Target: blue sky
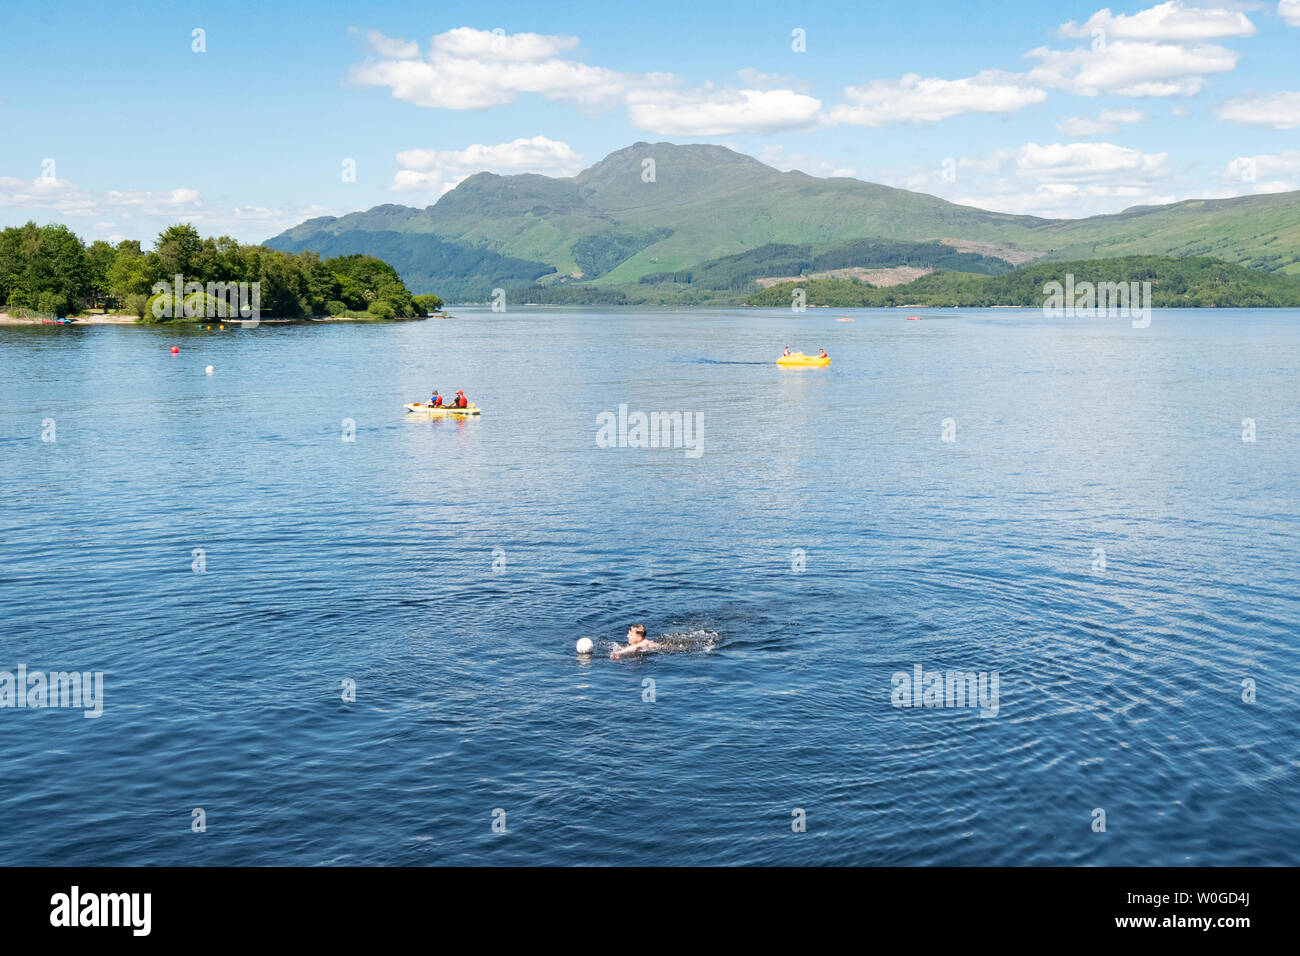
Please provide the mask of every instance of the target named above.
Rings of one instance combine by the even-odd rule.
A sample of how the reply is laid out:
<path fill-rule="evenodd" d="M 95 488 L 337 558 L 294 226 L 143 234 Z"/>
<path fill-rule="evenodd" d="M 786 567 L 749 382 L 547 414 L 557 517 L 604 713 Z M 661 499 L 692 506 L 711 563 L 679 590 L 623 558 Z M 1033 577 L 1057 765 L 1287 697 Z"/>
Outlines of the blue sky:
<path fill-rule="evenodd" d="M 387 202 L 424 206 L 475 170 L 569 175 L 633 141 L 714 142 L 812 175 L 850 175 L 1002 211 L 1071 217 L 1118 211 L 1130 205 L 1300 188 L 1300 0 L 1114 5 L 1064 2 L 805 4 L 662 2 L 642 4 L 601 3 L 169 4 L 7 4 L 0 8 L 0 224 L 65 221 L 86 238 L 151 238 L 170 222 L 192 221 L 204 232 L 258 242 L 310 216 L 343 213 Z M 803 30 L 805 50 L 795 51 L 794 30 Z M 196 28 L 206 50 L 194 52 Z"/>

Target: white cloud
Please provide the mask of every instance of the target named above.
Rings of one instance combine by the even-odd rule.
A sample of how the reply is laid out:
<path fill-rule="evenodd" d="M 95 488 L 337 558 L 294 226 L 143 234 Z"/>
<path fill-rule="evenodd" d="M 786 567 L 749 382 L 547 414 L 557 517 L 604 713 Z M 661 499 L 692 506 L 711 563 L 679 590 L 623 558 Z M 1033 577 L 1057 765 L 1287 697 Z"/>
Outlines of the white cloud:
<path fill-rule="evenodd" d="M 1103 184 L 1045 183 L 1029 185 L 1001 182 L 991 189 L 960 194 L 949 198 L 958 203 L 1015 214 L 1034 215 L 1050 218 L 1077 218 L 1117 212 L 1133 206 L 1162 205 L 1177 201 L 1177 194 L 1142 186 L 1122 186 Z"/>
<path fill-rule="evenodd" d="M 367 35 L 367 41 L 376 52 L 383 56 L 400 59 L 407 59 L 417 57 L 420 53 L 418 43 L 389 38 L 372 29 Z"/>
<path fill-rule="evenodd" d="M 355 83 L 390 87 L 393 96 L 419 106 L 460 110 L 483 109 L 513 103 L 520 94 L 532 93 L 597 112 L 625 104 L 632 126 L 662 135 L 725 135 L 812 126 L 821 110 L 820 100 L 784 87 L 795 81 L 749 69 L 739 72 L 749 83 L 746 89 L 719 89 L 709 85 L 693 90 L 678 90 L 679 79 L 668 73 L 630 74 L 590 65 L 571 58 L 579 43 L 578 37 L 526 33 L 512 34 L 461 27 L 433 37 L 427 57 L 394 56 L 410 52 L 406 43 L 381 37 L 370 44 L 379 57 L 353 68 L 349 77 Z M 433 181 L 408 183 L 425 189 Z"/>
<path fill-rule="evenodd" d="M 1300 0 L 1280 0 L 1278 7 L 1278 13 L 1290 27 L 1300 27 Z"/>
<path fill-rule="evenodd" d="M 249 242 L 280 231 L 306 219 L 332 213 L 329 209 L 317 205 L 275 208 L 255 206 L 214 207 L 206 202 L 197 190 L 186 188 L 163 190 L 87 190 L 67 180 L 41 177 L 34 180 L 0 177 L 0 207 L 17 214 L 15 218 L 52 213 L 62 220 L 88 220 L 84 226 L 71 222 L 76 228 L 88 230 L 89 238 L 121 238 L 125 231 L 149 245 L 155 235 L 168 225 L 182 221 L 190 222 L 207 234 L 230 234 Z"/>
<path fill-rule="evenodd" d="M 822 103 L 815 98 L 789 90 L 721 90 L 705 87 L 691 92 L 664 91 L 654 94 L 633 94 L 628 105 L 629 121 L 637 128 L 665 135 L 712 136 L 754 132 L 765 132 L 809 126 L 816 122 Z"/>
<path fill-rule="evenodd" d="M 1222 177 L 1227 181 L 1244 184 L 1254 192 L 1274 192 L 1300 189 L 1300 149 L 1276 154 L 1262 154 L 1237 158 L 1228 163 Z M 1265 177 L 1284 177 L 1270 180 L 1260 181 Z"/>
<path fill-rule="evenodd" d="M 1039 216 L 1047 218 L 1082 218 L 1094 215 L 1112 214 L 1134 206 L 1162 205 L 1178 201 L 1178 194 L 1153 184 L 1131 185 L 1100 183 L 1025 182 L 1017 179 L 999 179 L 984 183 L 967 183 L 964 189 L 945 197 L 957 203 L 1014 214 Z"/>
<path fill-rule="evenodd" d="M 529 139 L 522 138 L 506 143 L 492 145 L 474 144 L 462 150 L 429 150 L 415 149 L 399 152 L 395 159 L 401 168 L 395 176 L 391 188 L 397 190 L 417 190 L 441 195 L 453 188 L 467 176 L 484 171 L 507 174 L 528 172 L 560 177 L 573 176 L 582 169 L 582 157 L 567 144 L 538 135 Z"/>
<path fill-rule="evenodd" d="M 1115 14 L 1108 8 L 1100 10 L 1082 24 L 1071 21 L 1061 26 L 1059 32 L 1062 37 L 1093 37 L 1101 30 L 1107 38 L 1165 41 L 1185 43 L 1228 37 L 1247 37 L 1255 34 L 1256 28 L 1245 14 L 1232 9 L 1191 7 L 1177 0 L 1171 0 L 1132 15 Z"/>
<path fill-rule="evenodd" d="M 572 36 L 507 33 L 460 27 L 433 37 L 426 56 L 412 55 L 414 44 L 372 32 L 367 35 L 373 57 L 351 69 L 352 83 L 388 87 L 393 97 L 419 106 L 457 110 L 484 109 L 514 103 L 520 94 L 533 93 L 595 112 L 626 105 L 631 126 L 661 135 L 722 136 L 839 124 L 877 126 L 893 123 L 928 123 L 967 113 L 1007 113 L 1044 101 L 1048 92 L 1025 75 L 990 69 L 969 77 L 951 80 L 908 74 L 897 80 L 880 80 L 844 89 L 845 101 L 826 114 L 805 81 L 748 68 L 737 71 L 744 87 L 738 89 L 707 84 L 695 89 L 681 89 L 680 79 L 669 73 L 628 74 L 575 60 L 579 40 Z"/>
<path fill-rule="evenodd" d="M 803 153 L 788 153 L 783 146 L 770 146 L 763 149 L 757 157 L 763 163 L 783 171 L 797 170 L 818 177 L 857 177 L 857 173 L 851 168 L 845 167 L 830 160 Z"/>
<path fill-rule="evenodd" d="M 1061 182 L 1096 182 L 1115 177 L 1122 177 L 1125 182 L 1146 181 L 1167 173 L 1168 153 L 1147 154 L 1138 150 L 1109 143 L 1077 143 L 1042 145 L 1030 143 L 1021 148 L 1017 157 L 1018 175 Z"/>
<path fill-rule="evenodd" d="M 571 57 L 579 44 L 578 37 L 527 33 L 515 34 L 461 27 L 433 36 L 427 57 L 418 57 L 418 46 L 370 32 L 368 39 L 377 58 L 354 67 L 349 74 L 352 83 L 389 87 L 393 97 L 424 107 L 464 110 L 484 109 L 513 103 L 520 94 L 533 93 L 595 111 L 626 105 L 632 126 L 663 135 L 724 135 L 804 127 L 814 124 L 821 108 L 820 100 L 786 87 L 807 84 L 749 68 L 739 71 L 745 89 L 718 89 L 709 84 L 695 90 L 678 90 L 679 78 L 667 73 L 629 74 L 583 63 Z"/>
<path fill-rule="evenodd" d="M 178 188 L 165 193 L 157 193 L 149 191 L 121 190 L 110 190 L 104 194 L 106 204 L 110 206 L 136 208 L 150 211 L 173 210 L 196 207 L 201 203 L 200 192 L 192 189 Z"/>
<path fill-rule="evenodd" d="M 70 216 L 106 215 L 120 211 L 138 212 L 151 215 L 182 214 L 198 209 L 201 205 L 200 193 L 194 189 L 181 188 L 164 191 L 130 190 L 111 190 L 101 193 L 90 192 L 67 180 L 50 177 L 39 177 L 33 180 L 0 177 L 0 206 L 47 210 Z"/>
<path fill-rule="evenodd" d="M 652 89 L 670 84 L 674 78 L 666 74 L 624 74 L 560 56 L 578 45 L 578 37 L 541 35 L 528 33 L 512 35 L 461 27 L 433 37 L 428 58 L 397 58 L 383 52 L 405 41 L 388 41 L 375 51 L 382 57 L 354 67 L 349 75 L 352 83 L 390 87 L 393 97 L 424 107 L 463 110 L 483 109 L 512 103 L 520 93 L 535 93 L 552 100 L 571 102 L 588 109 L 605 109 L 624 101 L 632 90 Z"/>
<path fill-rule="evenodd" d="M 1250 37 L 1257 31 L 1251 20 L 1228 0 L 1219 0 L 1218 6 L 1193 6 L 1178 0 L 1171 0 L 1131 15 L 1113 13 L 1109 8 L 1099 10 L 1083 23 L 1067 22 L 1057 32 L 1064 38 L 1091 38 L 1089 45 L 1066 49 L 1042 47 L 1029 51 L 1025 56 L 1039 62 L 1028 74 L 1030 81 L 1088 96 L 1111 94 L 1127 96 L 1191 96 L 1201 91 L 1210 76 L 1235 70 L 1240 54 L 1208 40 Z"/>
<path fill-rule="evenodd" d="M 1206 76 L 1231 71 L 1236 67 L 1240 55 L 1236 52 L 1210 43 L 1191 47 L 1139 40 L 1116 40 L 1095 49 L 1054 50 L 1043 46 L 1025 55 L 1040 62 L 1027 74 L 1031 81 L 1088 96 L 1111 94 L 1138 97 L 1182 95 L 1193 95 L 1203 88 Z"/>
<path fill-rule="evenodd" d="M 1215 110 L 1215 114 L 1221 119 L 1244 125 L 1269 127 L 1275 129 L 1292 129 L 1300 126 L 1300 92 L 1281 91 L 1275 93 L 1229 100 Z"/>
<path fill-rule="evenodd" d="M 1012 112 L 1044 100 L 1047 92 L 1026 82 L 1024 76 L 987 69 L 971 77 L 955 80 L 924 78 L 917 74 L 908 74 L 897 80 L 876 80 L 857 87 L 846 88 L 845 95 L 851 102 L 834 107 L 829 114 L 829 122 L 873 127 L 893 123 L 921 123 L 932 122 L 971 112 L 995 113 Z"/>
<path fill-rule="evenodd" d="M 1119 124 L 1134 124 L 1144 122 L 1149 118 L 1143 111 L 1135 109 L 1107 109 L 1099 112 L 1095 117 L 1085 116 L 1065 117 L 1056 124 L 1057 130 L 1070 137 L 1085 137 L 1116 132 Z"/>
<path fill-rule="evenodd" d="M 1135 205 L 1157 205 L 1178 200 L 1167 153 L 1148 154 L 1109 143 L 1073 143 L 1044 145 L 1029 143 L 1017 148 L 1004 148 L 921 167 L 873 171 L 873 179 L 906 188 L 934 194 L 957 203 L 1006 212 L 1057 218 L 1073 218 L 1116 212 Z"/>
<path fill-rule="evenodd" d="M 484 59 L 505 62 L 534 62 L 550 60 L 576 48 L 580 40 L 575 36 L 543 35 L 529 33 L 507 34 L 503 31 L 484 31 L 462 26 L 433 37 L 432 44 L 435 55 L 442 55 L 457 59 Z"/>

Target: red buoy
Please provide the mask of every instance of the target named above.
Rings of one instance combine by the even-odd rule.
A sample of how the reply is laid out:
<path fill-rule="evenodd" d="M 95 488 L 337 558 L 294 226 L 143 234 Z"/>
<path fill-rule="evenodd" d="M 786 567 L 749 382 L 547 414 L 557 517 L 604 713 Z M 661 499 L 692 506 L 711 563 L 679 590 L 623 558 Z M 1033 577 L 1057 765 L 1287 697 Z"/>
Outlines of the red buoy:
<path fill-rule="evenodd" d="M 173 354 L 178 354 L 180 349 L 176 346 L 172 346 L 170 350 L 172 355 Z"/>

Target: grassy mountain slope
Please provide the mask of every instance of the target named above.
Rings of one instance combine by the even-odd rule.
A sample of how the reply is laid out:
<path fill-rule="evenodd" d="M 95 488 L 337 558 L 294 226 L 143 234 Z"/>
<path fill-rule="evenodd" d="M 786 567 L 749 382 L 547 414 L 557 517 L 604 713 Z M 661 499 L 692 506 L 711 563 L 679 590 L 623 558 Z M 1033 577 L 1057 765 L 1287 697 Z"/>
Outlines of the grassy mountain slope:
<path fill-rule="evenodd" d="M 1073 221 L 1058 221 L 1034 231 L 1038 247 L 1049 249 L 1051 259 L 1111 257 L 1142 253 L 1188 256 L 1211 256 L 1261 270 L 1300 274 L 1300 191 L 1217 200 L 1191 200 L 1160 207 L 1141 207 L 1118 214 Z"/>
<path fill-rule="evenodd" d="M 344 246 L 355 252 L 363 234 L 385 234 L 392 245 L 381 254 L 388 260 L 424 261 L 417 236 L 428 236 L 514 260 L 549 265 L 556 273 L 552 280 L 576 279 L 607 286 L 633 283 L 650 274 L 681 271 L 773 243 L 822 246 L 869 238 L 910 241 L 952 239 L 1001 244 L 1051 260 L 1144 254 L 1208 255 L 1270 271 L 1300 272 L 1300 193 L 1191 201 L 1078 220 L 1055 220 L 1004 214 L 958 205 L 932 196 L 846 178 L 819 179 L 800 172 L 781 172 L 721 146 L 639 143 L 611 154 L 574 177 L 473 175 L 424 210 L 388 205 L 342 217 L 311 219 L 267 242 L 276 249 L 337 248 L 342 236 L 353 236 Z M 405 257 L 395 251 L 406 236 L 413 247 Z M 398 266 L 413 288 L 426 283 Z M 647 160 L 653 160 L 653 182 L 646 182 Z M 422 275 L 437 284 L 439 274 L 425 268 Z M 466 278 L 446 273 L 448 281 Z"/>
<path fill-rule="evenodd" d="M 949 246 L 932 242 L 921 243 L 880 240 L 857 240 L 853 242 L 823 245 L 797 244 L 768 244 L 731 256 L 710 260 L 685 270 L 644 275 L 638 280 L 642 283 L 671 282 L 718 290 L 742 290 L 752 286 L 757 278 L 779 276 L 797 276 L 845 268 L 883 269 L 907 266 L 995 275 L 1010 271 L 1013 266 L 1002 259 L 971 253 L 962 253 Z"/>

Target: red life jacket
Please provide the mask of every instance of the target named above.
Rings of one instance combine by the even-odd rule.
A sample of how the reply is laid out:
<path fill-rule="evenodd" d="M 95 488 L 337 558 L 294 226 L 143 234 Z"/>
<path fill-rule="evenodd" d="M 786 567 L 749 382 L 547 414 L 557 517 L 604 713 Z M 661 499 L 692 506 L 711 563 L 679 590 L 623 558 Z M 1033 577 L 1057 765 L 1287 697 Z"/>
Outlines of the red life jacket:
<path fill-rule="evenodd" d="M 466 398 L 462 395 L 456 399 L 456 407 L 463 408 L 468 407 L 468 402 Z"/>

